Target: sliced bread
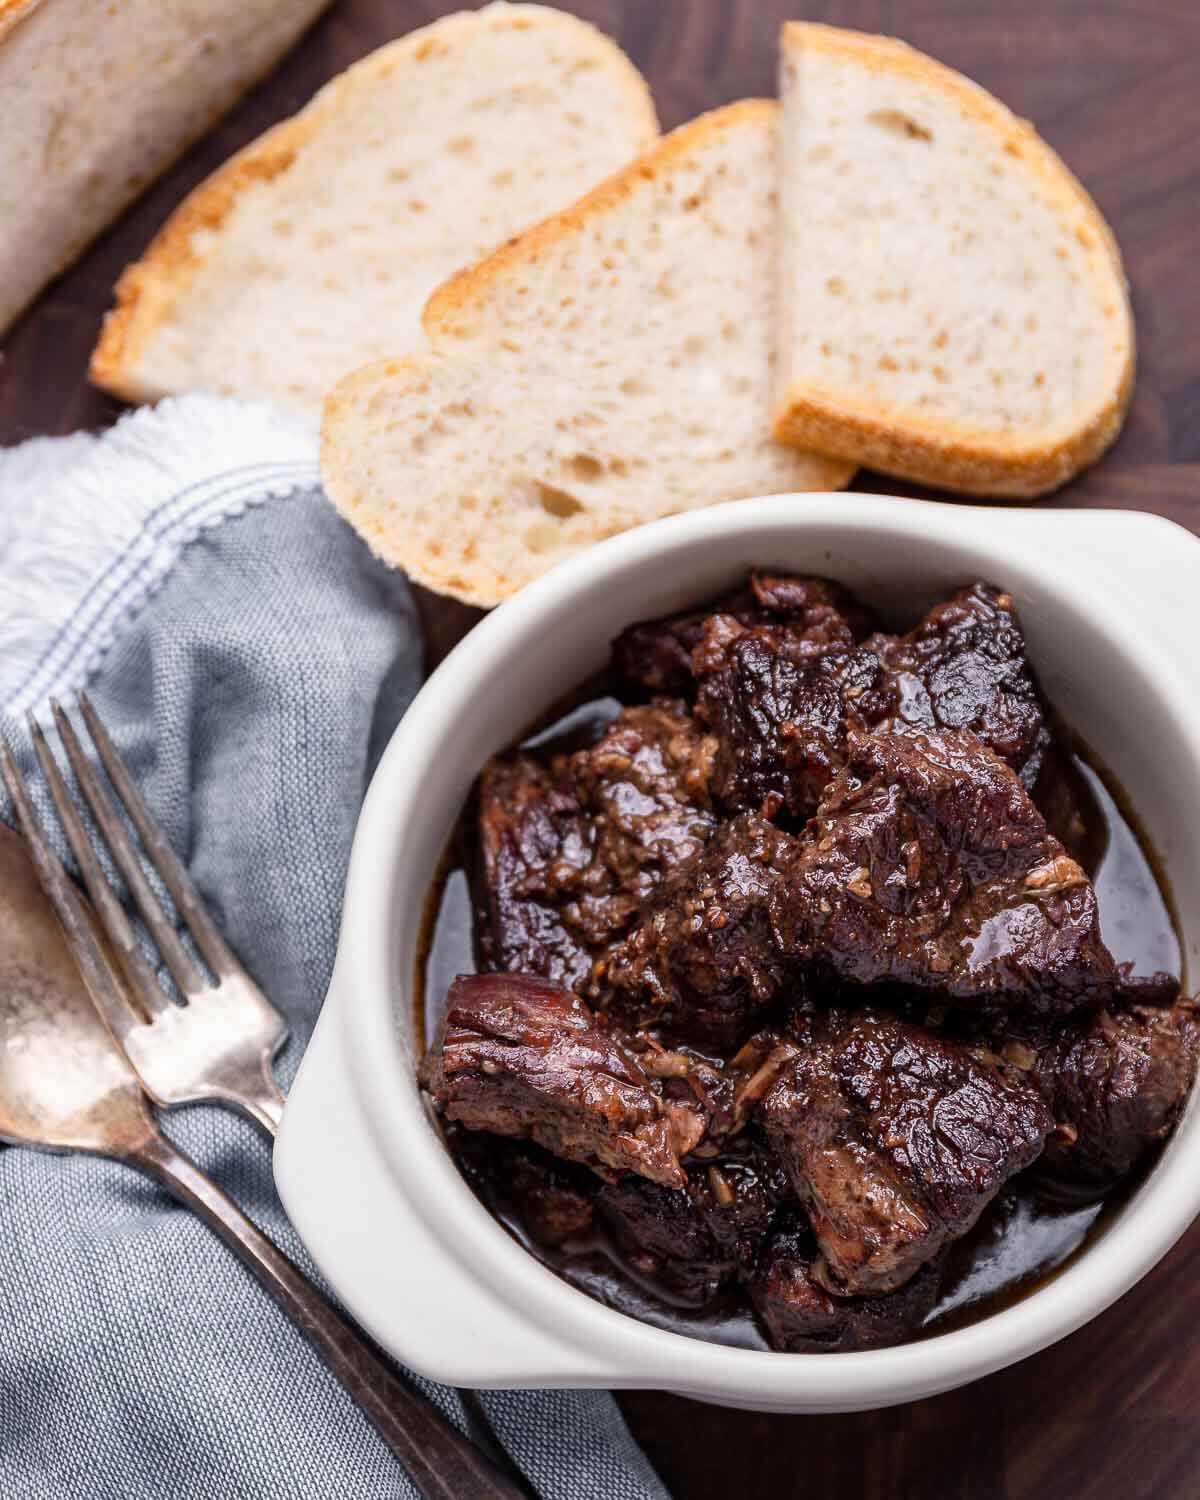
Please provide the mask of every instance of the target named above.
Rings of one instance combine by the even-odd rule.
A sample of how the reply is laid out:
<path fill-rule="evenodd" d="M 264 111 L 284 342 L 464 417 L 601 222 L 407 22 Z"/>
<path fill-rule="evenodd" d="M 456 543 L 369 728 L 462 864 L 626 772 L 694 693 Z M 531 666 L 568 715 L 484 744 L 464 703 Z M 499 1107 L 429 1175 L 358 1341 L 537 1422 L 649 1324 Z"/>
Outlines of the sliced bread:
<path fill-rule="evenodd" d="M 321 466 L 328 495 L 379 555 L 430 587 L 474 604 L 494 605 L 558 561 L 609 535 L 664 515 L 743 496 L 841 487 L 853 472 L 848 464 L 797 453 L 769 436 L 774 333 L 776 105 L 747 100 L 694 120 L 574 205 L 436 291 L 425 311 L 430 353 L 371 365 L 342 381 L 326 402 Z"/>
<path fill-rule="evenodd" d="M 94 382 L 133 402 L 198 388 L 268 400 L 318 421 L 323 394 L 339 377 L 369 360 L 419 347 L 421 308 L 434 286 L 547 214 L 566 205 L 658 138 L 654 108 L 643 79 L 617 46 L 588 24 L 544 6 L 497 4 L 449 16 L 378 50 L 324 87 L 301 113 L 277 126 L 228 162 L 184 201 L 138 262 L 124 272 L 90 367 Z"/>
<path fill-rule="evenodd" d="M 1032 128 L 972 82 L 898 41 L 813 24 L 789 23 L 782 32 L 781 335 L 775 432 L 790 442 L 940 487 L 981 495 L 1028 497 L 1053 489 L 1096 458 L 1117 436 L 1130 395 L 1134 360 L 1133 324 L 1119 254 L 1109 229 L 1082 187 Z"/>

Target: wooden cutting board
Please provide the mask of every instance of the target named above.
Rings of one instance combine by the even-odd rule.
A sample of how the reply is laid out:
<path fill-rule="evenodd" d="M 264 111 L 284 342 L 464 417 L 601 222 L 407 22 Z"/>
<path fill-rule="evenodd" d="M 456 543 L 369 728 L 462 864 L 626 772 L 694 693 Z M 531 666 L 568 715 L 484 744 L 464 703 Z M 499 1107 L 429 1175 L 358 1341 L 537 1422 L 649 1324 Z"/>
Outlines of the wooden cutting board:
<path fill-rule="evenodd" d="M 1131 278 L 1139 337 L 1139 380 L 1126 430 L 1106 460 L 1050 504 L 1149 509 L 1200 532 L 1200 3 L 1196 0 L 796 0 L 560 0 L 617 37 L 651 81 L 665 129 L 734 97 L 774 92 L 775 34 L 788 15 L 893 33 L 970 74 L 1035 123 L 1083 180 L 1116 230 Z M 890 1411 L 830 1418 L 774 1417 L 706 1408 L 653 1392 L 621 1397 L 629 1423 L 678 1500 L 1139 1500 L 1193 1500 L 1200 1492 L 1200 1281 L 1199 1225 L 1135 1290 L 1089 1327 L 1042 1355 L 960 1392 Z M 33 308 L 4 343 L 0 372 L 0 444 L 109 422 L 120 408 L 86 385 L 84 371 L 114 279 L 185 193 L 234 150 L 301 105 L 322 82 L 372 47 L 459 6 L 442 0 L 340 0 L 283 65 L 166 177 Z M 422 594 L 432 665 L 479 617 L 465 607 Z M 918 492 L 864 473 L 857 488 Z"/>

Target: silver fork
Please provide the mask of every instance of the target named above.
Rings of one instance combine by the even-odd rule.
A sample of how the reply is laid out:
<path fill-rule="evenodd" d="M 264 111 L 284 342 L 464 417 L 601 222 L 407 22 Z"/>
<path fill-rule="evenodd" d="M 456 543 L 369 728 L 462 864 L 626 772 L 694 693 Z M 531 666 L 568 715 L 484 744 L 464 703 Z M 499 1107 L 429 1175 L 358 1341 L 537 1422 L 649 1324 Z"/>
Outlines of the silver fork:
<path fill-rule="evenodd" d="M 163 1109 L 211 1101 L 247 1115 L 271 1136 L 276 1132 L 284 1103 L 271 1064 L 287 1038 L 287 1025 L 232 953 L 206 909 L 188 873 L 150 813 L 88 697 L 80 695 L 79 708 L 100 761 L 140 837 L 150 863 L 156 871 L 216 982 L 211 983 L 190 956 L 145 874 L 136 849 L 100 776 L 87 758 L 70 719 L 57 702 L 50 703 L 56 727 L 83 796 L 151 936 L 185 1003 L 177 1005 L 165 992 L 139 948 L 134 928 L 109 884 L 39 722 L 30 715 L 29 726 L 39 763 L 93 905 L 120 963 L 126 993 L 113 1000 L 109 986 L 92 992 L 105 1022 L 154 1102 Z"/>
<path fill-rule="evenodd" d="M 94 1008 L 91 1018 L 69 1003 L 68 985 L 46 986 L 53 1003 L 41 1005 L 18 985 L 0 988 L 0 1139 L 51 1150 L 82 1149 L 122 1160 L 155 1178 L 200 1216 L 233 1249 L 304 1334 L 402 1463 L 425 1500 L 526 1500 L 527 1491 L 446 1421 L 427 1400 L 406 1388 L 360 1335 L 239 1208 L 152 1124 L 127 1062 L 145 1091 L 164 1105 L 208 1100 L 238 1108 L 273 1135 L 283 1101 L 269 1069 L 287 1029 L 226 946 L 188 876 L 147 810 L 89 702 L 80 705 L 97 750 L 149 854 L 218 983 L 210 987 L 187 953 L 140 869 L 137 854 L 64 713 L 55 705 L 55 720 L 84 793 L 187 1005 L 180 1007 L 168 998 L 137 946 L 132 926 L 109 885 L 41 730 L 31 719 L 36 751 L 94 903 L 91 911 L 49 845 L 10 749 L 0 736 L 0 775 L 9 791 L 38 880 L 49 898 Z M 45 939 L 27 931 L 38 915 L 26 897 L 15 931 L 41 963 L 49 954 Z M 20 868 L 12 863 L 9 831 L 0 826 L 0 893 L 20 886 Z M 24 975 L 37 965 L 18 952 L 17 970 Z"/>

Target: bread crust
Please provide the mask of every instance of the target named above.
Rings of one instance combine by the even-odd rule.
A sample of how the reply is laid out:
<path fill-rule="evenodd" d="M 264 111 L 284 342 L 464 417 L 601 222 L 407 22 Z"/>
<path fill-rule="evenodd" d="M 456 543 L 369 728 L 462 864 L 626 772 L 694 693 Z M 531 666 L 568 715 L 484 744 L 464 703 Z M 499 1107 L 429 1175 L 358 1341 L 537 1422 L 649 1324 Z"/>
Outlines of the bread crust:
<path fill-rule="evenodd" d="M 1111 230 L 1086 190 L 1035 130 L 977 84 L 899 40 L 812 23 L 788 21 L 782 29 L 781 54 L 784 64 L 798 51 L 841 56 L 877 72 L 903 75 L 954 98 L 964 112 L 998 134 L 1004 151 L 1021 161 L 1058 217 L 1070 225 L 1086 251 L 1100 306 L 1117 297 L 1110 396 L 1095 409 L 1078 412 L 1076 420 L 1026 438 L 1003 436 L 945 417 L 932 418 L 916 408 L 864 400 L 852 388 L 815 381 L 792 380 L 777 403 L 774 430 L 780 440 L 934 486 L 964 493 L 1016 499 L 1034 498 L 1057 488 L 1107 450 L 1119 432 L 1132 395 L 1136 358 L 1132 312 L 1120 253 Z"/>
<path fill-rule="evenodd" d="M 990 439 L 986 433 L 963 428 L 961 438 L 949 430 L 920 432 L 905 419 L 892 421 L 849 410 L 841 395 L 825 399 L 810 391 L 792 387 L 776 419 L 775 434 L 781 441 L 916 482 L 969 495 L 1016 500 L 1039 498 L 1055 490 L 1102 455 L 1119 434 L 1133 387 L 1133 362 L 1131 357 L 1116 395 L 1085 426 L 1060 439 L 1022 447 Z"/>
<path fill-rule="evenodd" d="M 537 260 L 544 250 L 577 232 L 590 220 L 626 201 L 642 184 L 653 181 L 693 149 L 726 132 L 761 119 L 776 119 L 779 105 L 769 99 L 746 99 L 706 112 L 669 133 L 633 161 L 610 176 L 565 209 L 546 218 L 474 265 L 453 275 L 430 295 L 421 317 L 426 334 L 432 340 L 458 337 L 457 322 L 474 304 L 486 298 L 489 285 L 511 271 Z"/>
<path fill-rule="evenodd" d="M 134 404 L 148 397 L 136 374 L 139 356 L 203 260 L 192 251 L 193 236 L 200 230 L 216 231 L 243 191 L 254 183 L 267 181 L 287 169 L 313 127 L 299 115 L 277 125 L 223 165 L 182 202 L 153 239 L 142 259 L 125 267 L 115 287 L 116 304 L 106 315 L 88 368 L 91 382 Z"/>
<path fill-rule="evenodd" d="M 4 40 L 16 27 L 44 2 L 44 0 L 0 0 L 0 43 Z"/>
<path fill-rule="evenodd" d="M 513 4 L 453 13 L 377 49 L 326 84 L 300 112 L 274 126 L 229 159 L 190 194 L 163 225 L 141 258 L 127 266 L 115 286 L 115 306 L 107 313 L 88 368 L 90 381 L 131 403 L 153 398 L 158 393 L 147 389 L 137 373 L 141 354 L 153 339 L 173 304 L 183 295 L 205 258 L 192 248 L 197 231 L 217 232 L 244 192 L 286 171 L 304 146 L 338 110 L 344 97 L 364 81 L 385 77 L 398 67 L 450 46 L 462 33 L 475 32 L 484 21 L 491 27 L 521 29 L 543 24 L 570 25 L 591 48 L 602 48 L 613 69 L 633 118 L 642 117 L 648 140 L 658 134 L 657 116 L 646 82 L 614 42 L 587 22 L 539 4 Z"/>

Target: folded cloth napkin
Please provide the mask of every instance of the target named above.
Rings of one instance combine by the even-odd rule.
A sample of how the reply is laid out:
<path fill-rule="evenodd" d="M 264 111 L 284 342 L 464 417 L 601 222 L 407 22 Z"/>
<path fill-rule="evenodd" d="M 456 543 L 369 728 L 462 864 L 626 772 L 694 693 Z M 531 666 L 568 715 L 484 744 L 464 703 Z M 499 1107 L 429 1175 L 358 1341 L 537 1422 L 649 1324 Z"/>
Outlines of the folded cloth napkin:
<path fill-rule="evenodd" d="M 130 415 L 106 436 L 35 441 L 0 453 L 0 728 L 33 771 L 23 714 L 86 685 L 151 804 L 240 957 L 288 1019 L 293 1035 L 277 1067 L 286 1088 L 315 1021 L 331 970 L 352 830 L 372 762 L 418 686 L 422 643 L 406 582 L 377 564 L 320 494 L 312 439 L 265 410 L 195 395 Z M 132 1170 L 100 1159 L 0 1149 L 0 1500 L 261 1500 L 408 1497 L 415 1493 L 396 1461 L 291 1325 L 201 1222 Z M 416 1381 L 463 1430 L 494 1436 L 547 1500 L 645 1500 L 665 1494 L 607 1393 L 510 1391 L 472 1396 Z M 165 1129 L 309 1274 L 316 1274 L 273 1193 L 268 1148 L 252 1128 L 219 1109 L 200 1107 L 168 1116 Z"/>

